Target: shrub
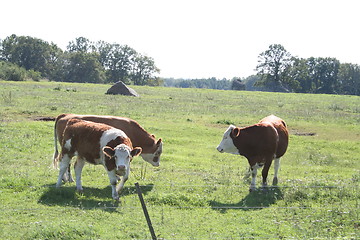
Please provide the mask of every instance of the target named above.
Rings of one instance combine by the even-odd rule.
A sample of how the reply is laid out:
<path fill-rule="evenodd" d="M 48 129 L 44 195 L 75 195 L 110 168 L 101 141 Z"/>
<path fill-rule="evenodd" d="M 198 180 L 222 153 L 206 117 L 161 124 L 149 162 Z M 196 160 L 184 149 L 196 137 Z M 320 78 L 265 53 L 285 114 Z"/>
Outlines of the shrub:
<path fill-rule="evenodd" d="M 24 81 L 26 77 L 26 70 L 14 64 L 6 62 L 0 62 L 0 78 L 5 80 L 20 81 Z"/>

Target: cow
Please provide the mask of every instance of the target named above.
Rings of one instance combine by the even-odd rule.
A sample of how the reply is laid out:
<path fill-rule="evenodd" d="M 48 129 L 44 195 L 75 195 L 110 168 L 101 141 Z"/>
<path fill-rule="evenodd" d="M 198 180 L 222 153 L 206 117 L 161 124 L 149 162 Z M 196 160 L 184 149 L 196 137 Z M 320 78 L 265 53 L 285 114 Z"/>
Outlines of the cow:
<path fill-rule="evenodd" d="M 93 122 L 106 124 L 115 128 L 122 130 L 131 140 L 134 147 L 141 147 L 142 149 L 141 157 L 147 162 L 156 167 L 158 167 L 160 163 L 160 157 L 162 153 L 162 148 L 163 144 L 161 138 L 156 140 L 154 135 L 149 134 L 147 131 L 134 120 L 128 118 L 112 116 L 85 115 L 67 114 L 62 114 L 56 117 L 54 128 L 54 132 L 55 150 L 53 160 L 57 157 L 58 153 L 57 144 L 57 138 L 61 144 L 64 129 L 66 125 L 69 120 L 75 118 Z M 73 180 L 70 172 L 70 168 L 68 168 L 68 173 L 64 175 L 64 182 L 68 181 L 72 182 Z"/>
<path fill-rule="evenodd" d="M 223 138 L 217 148 L 220 153 L 224 152 L 241 155 L 247 158 L 252 175 L 252 179 L 250 187 L 250 191 L 255 190 L 256 182 L 257 169 L 263 167 L 262 174 L 263 179 L 262 184 L 263 189 L 265 190 L 267 186 L 267 180 L 268 172 L 274 158 L 274 172 L 273 185 L 278 185 L 278 171 L 280 167 L 280 159 L 285 153 L 287 149 L 289 140 L 287 126 L 285 122 L 280 118 L 273 115 L 271 115 L 264 118 L 257 124 L 242 128 L 235 127 L 234 125 L 230 125 L 223 135 Z"/>
<path fill-rule="evenodd" d="M 62 177 L 66 171 L 73 157 L 78 156 L 75 164 L 76 186 L 77 190 L 81 192 L 83 191 L 81 176 L 82 170 L 85 162 L 96 165 L 102 164 L 107 171 L 111 186 L 112 186 L 112 196 L 114 200 L 119 200 L 119 196 L 118 192 L 122 189 L 129 176 L 130 166 L 130 162 L 134 156 L 138 156 L 142 150 L 140 147 L 133 148 L 131 141 L 123 131 L 104 124 L 91 122 L 77 119 L 70 119 L 67 123 L 63 133 L 61 144 L 61 151 L 59 156 L 53 161 L 55 168 L 60 160 L 60 167 L 58 179 L 55 187 L 60 187 L 62 183 Z M 120 183 L 117 187 L 116 185 L 120 176 L 122 176 Z"/>

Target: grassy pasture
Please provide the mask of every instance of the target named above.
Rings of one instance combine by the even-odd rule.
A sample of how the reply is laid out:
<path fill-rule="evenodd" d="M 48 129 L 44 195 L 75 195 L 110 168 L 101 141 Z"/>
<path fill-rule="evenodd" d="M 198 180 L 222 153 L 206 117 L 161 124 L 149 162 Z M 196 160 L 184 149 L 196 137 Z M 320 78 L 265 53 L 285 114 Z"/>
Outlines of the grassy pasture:
<path fill-rule="evenodd" d="M 0 239 L 151 239 L 134 186 L 135 181 L 140 183 L 157 236 L 161 239 L 229 239 L 253 238 L 278 239 L 358 239 L 360 235 L 360 97 L 352 96 L 293 94 L 150 87 L 132 87 L 140 94 L 140 98 L 104 95 L 110 85 L 75 84 L 44 82 L 0 82 Z M 100 114 L 126 116 L 136 120 L 146 129 L 164 140 L 164 151 L 159 168 L 153 168 L 138 157 L 134 159 L 130 178 L 121 194 L 121 200 L 118 204 L 112 200 L 107 174 L 101 166 L 85 165 L 83 173 L 84 194 L 77 194 L 74 183 L 67 183 L 59 189 L 54 188 L 59 171 L 51 168 L 53 149 L 53 122 L 34 121 L 37 117 L 56 116 L 61 113 Z M 245 158 L 228 154 L 220 154 L 215 149 L 229 124 L 244 126 L 255 123 L 268 114 L 274 114 L 286 120 L 291 132 L 289 150 L 282 159 L 278 187 L 263 191 L 248 192 L 249 179 L 244 178 L 248 165 Z M 273 171 L 271 167 L 269 177 L 271 183 Z"/>

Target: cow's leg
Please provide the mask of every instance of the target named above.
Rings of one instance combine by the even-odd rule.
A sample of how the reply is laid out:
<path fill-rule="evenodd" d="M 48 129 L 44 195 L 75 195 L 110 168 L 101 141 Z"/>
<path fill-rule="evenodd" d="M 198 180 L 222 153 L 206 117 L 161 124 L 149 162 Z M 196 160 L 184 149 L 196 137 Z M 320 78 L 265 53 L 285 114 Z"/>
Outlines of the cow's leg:
<path fill-rule="evenodd" d="M 256 165 L 251 166 L 251 174 L 252 178 L 250 188 L 249 190 L 250 192 L 255 190 L 256 188 L 256 183 L 257 169 L 261 167 L 261 166 L 258 165 L 258 163 L 254 164 Z"/>
<path fill-rule="evenodd" d="M 112 189 L 112 196 L 114 200 L 119 200 L 119 196 L 116 188 L 117 181 L 117 177 L 115 171 L 116 170 L 111 170 L 113 171 L 107 171 L 110 182 Z"/>
<path fill-rule="evenodd" d="M 125 174 L 121 179 L 120 184 L 117 186 L 116 191 L 119 192 L 123 189 L 125 183 L 128 179 L 129 175 L 129 169 L 128 167 Z"/>
<path fill-rule="evenodd" d="M 271 184 L 276 185 L 278 184 L 278 173 L 280 166 L 280 158 L 275 158 L 274 161 L 274 174 L 273 183 Z"/>
<path fill-rule="evenodd" d="M 82 170 L 85 164 L 85 160 L 82 159 L 78 157 L 76 162 L 75 163 L 74 167 L 76 179 L 76 185 L 77 191 L 82 192 L 83 190 L 81 178 Z"/>
<path fill-rule="evenodd" d="M 271 165 L 273 159 L 271 158 L 267 158 L 264 167 L 262 171 L 262 176 L 263 180 L 262 185 L 263 190 L 266 190 L 267 186 L 267 178 L 269 169 Z"/>
<path fill-rule="evenodd" d="M 63 181 L 66 182 L 74 182 L 74 180 L 71 174 L 70 167 L 71 167 L 71 163 L 70 162 L 66 172 L 64 174 L 62 178 Z"/>
<path fill-rule="evenodd" d="M 68 166 L 70 162 L 71 158 L 68 154 L 61 154 L 62 158 L 61 156 L 60 167 L 58 179 L 56 186 L 56 187 L 60 187 L 62 183 L 62 179 L 64 174 L 65 173 Z"/>

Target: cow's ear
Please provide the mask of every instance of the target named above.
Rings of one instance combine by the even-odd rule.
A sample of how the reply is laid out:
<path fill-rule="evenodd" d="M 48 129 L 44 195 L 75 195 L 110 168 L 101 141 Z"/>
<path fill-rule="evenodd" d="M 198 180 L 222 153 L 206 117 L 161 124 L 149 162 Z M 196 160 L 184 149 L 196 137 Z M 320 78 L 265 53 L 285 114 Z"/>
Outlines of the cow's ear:
<path fill-rule="evenodd" d="M 115 150 L 108 146 L 105 146 L 103 149 L 104 154 L 110 158 L 112 158 L 115 154 Z"/>
<path fill-rule="evenodd" d="M 231 131 L 233 132 L 231 132 L 233 137 L 238 137 L 240 132 L 240 129 L 236 127 Z"/>
<path fill-rule="evenodd" d="M 140 147 L 136 147 L 130 152 L 132 153 L 130 153 L 132 157 L 138 156 L 142 151 L 142 148 Z"/>
<path fill-rule="evenodd" d="M 156 138 L 154 134 L 152 134 L 150 135 L 154 138 Z"/>
<path fill-rule="evenodd" d="M 162 139 L 160 138 L 157 142 L 156 144 L 159 145 L 162 143 Z"/>

